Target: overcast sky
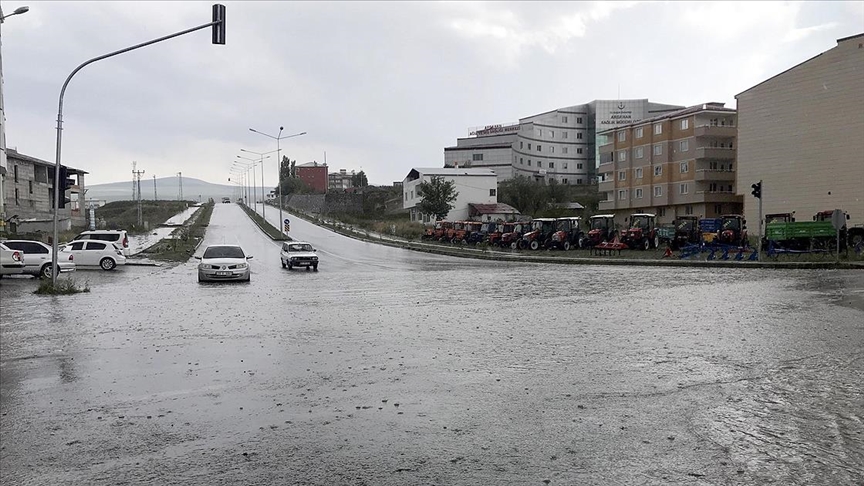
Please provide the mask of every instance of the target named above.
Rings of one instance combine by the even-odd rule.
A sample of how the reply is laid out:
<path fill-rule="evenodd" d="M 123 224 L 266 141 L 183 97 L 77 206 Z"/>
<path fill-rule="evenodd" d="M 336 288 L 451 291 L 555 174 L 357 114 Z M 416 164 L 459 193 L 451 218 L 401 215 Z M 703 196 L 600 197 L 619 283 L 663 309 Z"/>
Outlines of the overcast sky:
<path fill-rule="evenodd" d="M 130 180 L 133 160 L 146 178 L 182 175 L 226 184 L 230 166 L 242 148 L 260 153 L 276 149 L 276 141 L 249 131 L 249 127 L 271 134 L 309 133 L 281 141 L 282 153 L 301 163 L 326 160 L 331 170 L 364 170 L 373 185 L 401 181 L 412 167 L 443 167 L 443 150 L 477 126 L 515 121 L 522 117 L 598 99 L 632 98 L 687 106 L 715 100 L 734 108 L 737 93 L 837 45 L 836 39 L 864 32 L 864 2 L 708 2 L 684 3 L 506 2 L 502 3 L 434 2 L 227 2 L 227 45 L 212 45 L 209 28 L 87 66 L 74 77 L 65 94 L 62 162 L 89 172 L 87 184 Z M 30 12 L 9 18 L 2 25 L 3 73 L 8 145 L 26 154 L 54 162 L 58 98 L 63 81 L 78 65 L 91 58 L 209 22 L 212 2 L 43 2 L 22 0 L 0 2 L 6 15 L 25 4 Z M 275 185 L 275 154 L 264 162 L 268 186 Z"/>

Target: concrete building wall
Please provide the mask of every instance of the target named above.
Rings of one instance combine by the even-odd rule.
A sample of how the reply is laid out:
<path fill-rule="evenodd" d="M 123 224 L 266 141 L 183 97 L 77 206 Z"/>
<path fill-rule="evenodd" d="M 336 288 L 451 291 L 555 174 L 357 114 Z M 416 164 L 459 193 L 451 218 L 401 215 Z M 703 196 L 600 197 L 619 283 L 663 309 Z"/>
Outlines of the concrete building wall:
<path fill-rule="evenodd" d="M 429 182 L 434 177 L 440 176 L 446 181 L 453 181 L 455 191 L 459 193 L 457 197 L 452 203 L 453 207 L 445 219 L 450 220 L 467 220 L 469 215 L 469 203 L 497 203 L 497 176 L 493 173 L 486 171 L 479 171 L 482 173 L 473 173 L 475 169 L 466 169 L 463 175 L 446 173 L 440 174 L 433 172 L 425 173 L 420 169 L 413 169 L 419 172 L 420 177 L 413 179 L 406 178 L 403 182 L 403 208 L 408 209 L 411 216 L 411 221 L 420 221 L 426 223 L 431 221 L 430 215 L 423 215 L 415 208 L 423 199 L 417 188 L 423 182 Z"/>
<path fill-rule="evenodd" d="M 816 212 L 838 208 L 849 212 L 852 224 L 864 224 L 864 33 L 850 38 L 838 40 L 837 46 L 736 96 L 739 115 L 737 193 L 744 197 L 746 219 L 755 223 L 757 219 L 758 202 L 750 193 L 752 183 L 762 180 L 763 213 L 795 212 L 797 220 L 809 220 Z"/>
<path fill-rule="evenodd" d="M 11 149 L 7 149 L 8 174 L 3 180 L 4 186 L 3 194 L 6 198 L 6 219 L 16 216 L 20 220 L 34 219 L 39 220 L 53 220 L 53 210 L 54 164 L 21 154 Z M 63 226 L 80 227 L 86 225 L 82 202 L 78 197 L 84 190 L 84 173 L 69 174 L 76 184 L 65 196 L 72 201 L 59 211 L 58 218 L 69 222 Z M 24 229 L 26 223 L 18 227 Z"/>

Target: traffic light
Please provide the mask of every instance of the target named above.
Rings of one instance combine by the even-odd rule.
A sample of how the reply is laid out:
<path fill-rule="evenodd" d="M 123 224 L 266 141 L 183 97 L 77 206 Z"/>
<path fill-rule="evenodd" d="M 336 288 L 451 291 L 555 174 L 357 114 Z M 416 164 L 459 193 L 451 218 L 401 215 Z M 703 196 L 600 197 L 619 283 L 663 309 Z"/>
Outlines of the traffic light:
<path fill-rule="evenodd" d="M 760 181 L 751 185 L 752 190 L 751 193 L 755 198 L 761 198 L 761 194 L 762 182 L 760 179 Z"/>
<path fill-rule="evenodd" d="M 223 45 L 225 44 L 225 15 L 226 9 L 225 5 L 215 4 L 212 7 L 212 22 L 214 22 L 212 26 L 212 44 Z"/>
<path fill-rule="evenodd" d="M 60 166 L 59 181 L 59 190 L 58 208 L 65 208 L 67 203 L 72 201 L 66 197 L 66 193 L 71 187 L 75 185 L 75 180 L 70 178 L 69 179 L 68 168 L 62 165 Z"/>

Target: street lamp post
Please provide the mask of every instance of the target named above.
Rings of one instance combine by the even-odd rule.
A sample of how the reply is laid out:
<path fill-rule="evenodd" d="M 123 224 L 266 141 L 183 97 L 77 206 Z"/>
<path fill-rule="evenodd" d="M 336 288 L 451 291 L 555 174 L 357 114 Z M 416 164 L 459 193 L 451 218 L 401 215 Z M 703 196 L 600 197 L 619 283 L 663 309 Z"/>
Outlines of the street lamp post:
<path fill-rule="evenodd" d="M 240 178 L 240 180 L 238 183 L 239 187 L 240 197 L 245 200 L 246 196 L 245 185 L 244 175 L 243 171 L 238 168 L 233 167 L 228 171 L 233 174 L 234 174 Z"/>
<path fill-rule="evenodd" d="M 281 139 L 291 138 L 304 135 L 308 132 L 302 132 L 295 134 L 283 136 L 281 134 L 285 127 L 280 126 L 277 136 L 273 136 L 256 130 L 252 128 L 248 129 L 255 133 L 277 140 L 277 172 L 278 176 L 277 178 L 279 194 L 279 216 L 280 234 L 284 234 L 283 211 L 282 189 L 281 174 L 281 166 L 282 162 L 281 157 L 281 148 L 280 143 Z"/>
<path fill-rule="evenodd" d="M 254 199 L 256 198 L 254 182 L 255 181 L 254 170 L 254 164 L 248 164 L 237 161 L 233 161 L 234 167 L 237 167 L 244 171 L 246 179 L 247 195 L 247 199 L 246 203 L 248 207 L 249 194 L 251 189 L 251 197 L 254 205 Z M 249 170 L 253 170 L 253 175 L 251 180 L 252 184 L 249 183 L 249 178 L 248 176 Z"/>
<path fill-rule="evenodd" d="M 245 163 L 237 161 L 233 162 L 238 165 L 247 169 L 252 169 L 252 175 L 251 184 L 253 204 L 252 208 L 254 210 L 257 199 L 257 188 L 255 184 L 255 178 L 256 180 L 255 171 L 255 163 Z"/>
<path fill-rule="evenodd" d="M 270 157 L 266 154 L 271 154 L 278 151 L 273 151 L 261 153 L 256 152 L 248 150 L 241 148 L 240 151 L 249 153 L 260 156 L 259 157 L 258 161 L 261 165 L 261 171 L 262 175 L 261 179 L 262 195 L 262 218 L 265 218 L 266 197 L 265 190 L 264 173 L 265 173 L 263 160 Z M 238 158 L 249 160 L 254 160 L 244 157 L 238 156 Z"/>
<path fill-rule="evenodd" d="M 5 116 L 5 108 L 3 96 L 2 56 L 2 35 L 0 35 L 0 228 L 5 228 L 6 209 L 4 187 L 4 180 L 7 169 L 6 143 L 5 132 L 6 121 Z M 24 14 L 29 11 L 29 7 L 23 6 L 18 8 L 10 14 L 4 16 L 2 13 L 2 8 L 0 8 L 0 26 L 6 18 L 16 15 Z"/>
<path fill-rule="evenodd" d="M 66 90 L 74 75 L 89 64 L 161 42 L 206 28 L 212 28 L 212 44 L 225 45 L 225 9 L 223 5 L 215 4 L 212 9 L 213 15 L 213 21 L 175 33 L 96 57 L 86 61 L 74 69 L 65 80 L 60 91 L 58 106 L 56 148 L 56 157 L 54 175 L 54 205 L 52 255 L 52 260 L 54 267 L 52 274 L 52 287 L 56 285 L 57 274 L 59 273 L 56 263 L 58 258 L 58 226 L 59 214 L 60 180 L 63 102 Z"/>

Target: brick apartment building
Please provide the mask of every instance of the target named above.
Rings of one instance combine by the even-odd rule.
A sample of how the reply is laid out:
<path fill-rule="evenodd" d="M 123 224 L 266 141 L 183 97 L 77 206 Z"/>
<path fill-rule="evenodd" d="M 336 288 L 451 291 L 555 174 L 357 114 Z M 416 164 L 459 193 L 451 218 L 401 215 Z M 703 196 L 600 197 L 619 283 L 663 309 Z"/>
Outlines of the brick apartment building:
<path fill-rule="evenodd" d="M 295 166 L 296 177 L 306 183 L 315 193 L 326 193 L 329 185 L 328 168 L 326 164 L 320 164 L 316 162 L 310 162 Z"/>

